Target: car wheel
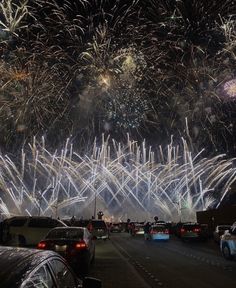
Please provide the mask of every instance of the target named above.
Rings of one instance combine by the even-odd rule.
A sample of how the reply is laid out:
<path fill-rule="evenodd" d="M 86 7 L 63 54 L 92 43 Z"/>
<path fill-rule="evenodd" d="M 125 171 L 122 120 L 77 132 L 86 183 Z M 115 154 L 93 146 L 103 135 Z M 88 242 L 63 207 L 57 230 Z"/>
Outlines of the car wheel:
<path fill-rule="evenodd" d="M 222 247 L 222 253 L 225 259 L 230 260 L 234 259 L 233 258 L 232 254 L 231 253 L 230 249 L 227 243 L 224 243 Z"/>

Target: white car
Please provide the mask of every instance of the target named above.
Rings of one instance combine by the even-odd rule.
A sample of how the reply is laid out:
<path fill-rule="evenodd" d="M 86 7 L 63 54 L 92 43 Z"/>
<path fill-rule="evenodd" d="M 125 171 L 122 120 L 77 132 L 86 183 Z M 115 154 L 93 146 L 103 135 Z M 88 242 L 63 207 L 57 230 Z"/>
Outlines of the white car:
<path fill-rule="evenodd" d="M 38 216 L 16 216 L 4 220 L 2 224 L 3 230 L 3 237 L 2 235 L 4 245 L 13 246 L 36 246 L 46 235 L 52 228 L 59 227 L 68 226 L 62 222 L 62 221 L 48 217 Z"/>
<path fill-rule="evenodd" d="M 232 260 L 236 255 L 236 222 L 234 222 L 234 223 L 229 230 L 226 230 L 224 234 L 221 237 L 220 241 L 220 245 L 221 251 L 226 260 Z"/>
<path fill-rule="evenodd" d="M 168 241 L 170 239 L 169 230 L 166 226 L 167 225 L 158 224 L 154 224 L 151 226 L 150 233 L 151 239 L 154 240 Z"/>

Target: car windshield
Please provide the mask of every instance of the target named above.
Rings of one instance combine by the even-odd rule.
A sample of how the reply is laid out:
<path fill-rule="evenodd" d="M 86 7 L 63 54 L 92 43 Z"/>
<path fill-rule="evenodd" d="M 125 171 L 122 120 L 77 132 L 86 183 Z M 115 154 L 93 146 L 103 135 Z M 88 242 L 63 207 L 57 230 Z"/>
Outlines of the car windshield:
<path fill-rule="evenodd" d="M 53 229 L 47 234 L 46 239 L 78 239 L 83 238 L 83 229 Z"/>

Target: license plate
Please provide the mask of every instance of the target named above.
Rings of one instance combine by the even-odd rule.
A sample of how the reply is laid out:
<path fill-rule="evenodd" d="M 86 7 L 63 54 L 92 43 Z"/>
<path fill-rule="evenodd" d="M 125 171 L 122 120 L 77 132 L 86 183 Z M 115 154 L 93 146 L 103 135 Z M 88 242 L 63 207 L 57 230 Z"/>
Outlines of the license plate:
<path fill-rule="evenodd" d="M 66 251 L 67 245 L 55 245 L 55 251 L 61 252 Z"/>

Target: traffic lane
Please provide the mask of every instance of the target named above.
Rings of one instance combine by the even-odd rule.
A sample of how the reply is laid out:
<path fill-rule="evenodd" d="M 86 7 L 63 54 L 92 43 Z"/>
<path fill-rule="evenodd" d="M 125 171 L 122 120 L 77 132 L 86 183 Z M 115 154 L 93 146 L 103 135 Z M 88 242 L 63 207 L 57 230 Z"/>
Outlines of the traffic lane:
<path fill-rule="evenodd" d="M 198 251 L 197 246 L 193 249 L 190 243 L 190 247 L 179 241 L 171 240 L 168 242 L 160 242 L 146 241 L 141 237 L 132 237 L 127 234 L 122 236 L 112 237 L 112 241 L 122 250 L 126 251 L 130 258 L 136 263 L 137 267 L 145 271 L 147 276 L 154 277 L 154 279 L 158 279 L 165 286 L 170 288 L 173 287 L 197 287 L 208 288 L 212 287 L 221 288 L 227 285 L 236 285 L 236 277 L 234 273 L 236 270 L 236 262 L 227 262 L 220 254 L 215 256 L 210 248 L 208 253 L 206 248 L 201 249 L 201 243 Z"/>
<path fill-rule="evenodd" d="M 102 287 L 105 288 L 151 288 L 143 279 L 138 273 L 134 267 L 129 261 L 129 260 L 120 253 L 112 243 L 110 240 L 105 241 L 101 240 L 96 240 L 95 262 L 91 267 L 89 274 L 89 276 L 98 278 L 102 280 Z"/>

